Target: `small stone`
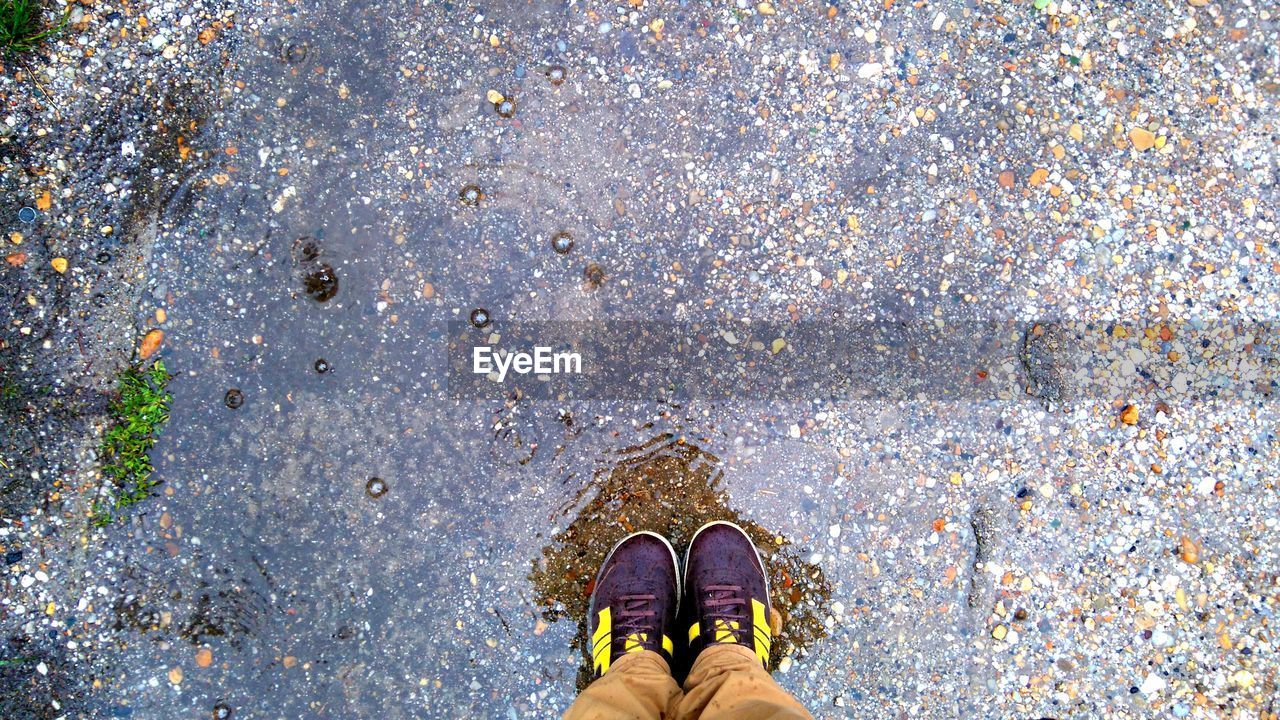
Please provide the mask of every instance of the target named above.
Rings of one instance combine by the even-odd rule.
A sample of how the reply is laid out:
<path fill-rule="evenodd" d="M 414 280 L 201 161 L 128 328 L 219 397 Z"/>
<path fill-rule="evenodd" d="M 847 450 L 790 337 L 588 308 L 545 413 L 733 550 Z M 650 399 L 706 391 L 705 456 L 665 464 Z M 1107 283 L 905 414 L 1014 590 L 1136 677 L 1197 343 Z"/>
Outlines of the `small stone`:
<path fill-rule="evenodd" d="M 435 296 L 436 292 L 432 283 L 426 282 L 423 287 L 422 294 L 425 299 L 431 299 Z"/>
<path fill-rule="evenodd" d="M 196 664 L 202 668 L 207 668 L 212 664 L 213 656 L 212 651 L 208 648 L 200 648 L 196 653 L 195 658 Z"/>
<path fill-rule="evenodd" d="M 1130 404 L 1125 406 L 1121 411 L 1120 418 L 1123 423 L 1131 426 L 1137 424 L 1139 417 L 1139 412 L 1135 405 Z"/>
<path fill-rule="evenodd" d="M 1194 540 L 1187 536 L 1182 536 L 1180 543 L 1180 558 L 1185 562 L 1191 564 L 1197 563 L 1199 559 L 1199 550 L 1198 546 Z"/>
<path fill-rule="evenodd" d="M 1140 690 L 1143 695 L 1148 696 L 1154 695 L 1164 689 L 1167 684 L 1163 679 L 1154 673 L 1149 673 L 1145 678 L 1140 686 Z"/>
<path fill-rule="evenodd" d="M 864 63 L 859 69 L 857 73 L 859 78 L 866 79 L 873 79 L 879 77 L 883 72 L 883 66 L 879 63 Z"/>
<path fill-rule="evenodd" d="M 1068 130 L 1068 136 L 1072 139 L 1078 142 L 1082 141 L 1083 137 L 1083 133 L 1082 126 L 1078 123 L 1073 123 Z"/>
<path fill-rule="evenodd" d="M 1145 151 L 1151 149 L 1156 144 L 1156 138 L 1154 134 L 1143 128 L 1135 127 L 1130 130 L 1128 137 L 1133 148 L 1139 151 Z"/>
<path fill-rule="evenodd" d="M 757 4 L 757 9 L 760 14 L 770 16 L 774 15 L 777 12 L 771 2 L 761 2 Z"/>
<path fill-rule="evenodd" d="M 56 257 L 51 260 L 51 265 L 58 273 L 63 274 L 68 270 L 68 261 L 64 258 L 60 257 Z"/>
<path fill-rule="evenodd" d="M 145 360 L 151 357 L 157 351 L 164 339 L 164 332 L 158 329 L 152 329 L 144 336 L 139 348 L 139 355 L 141 359 Z"/>
<path fill-rule="evenodd" d="M 1015 180 L 1015 176 L 1013 170 L 1004 170 L 998 174 L 998 181 L 1001 187 L 1006 189 L 1010 189 L 1013 187 Z"/>
<path fill-rule="evenodd" d="M 168 673 L 168 679 L 173 684 L 181 684 L 184 676 L 182 669 L 179 667 L 173 667 Z"/>
<path fill-rule="evenodd" d="M 997 625 L 992 632 L 992 637 L 998 640 L 1004 640 L 1008 633 L 1008 628 L 1003 625 Z"/>

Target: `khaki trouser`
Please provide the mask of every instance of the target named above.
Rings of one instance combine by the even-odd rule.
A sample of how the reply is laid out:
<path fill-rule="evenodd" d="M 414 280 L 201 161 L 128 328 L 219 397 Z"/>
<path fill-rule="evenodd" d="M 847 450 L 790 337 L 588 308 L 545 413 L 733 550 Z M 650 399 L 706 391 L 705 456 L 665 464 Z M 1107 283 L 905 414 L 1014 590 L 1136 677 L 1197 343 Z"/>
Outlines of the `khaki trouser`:
<path fill-rule="evenodd" d="M 564 720 L 812 720 L 812 716 L 792 697 L 781 688 L 761 665 L 750 648 L 734 644 L 714 644 L 702 651 L 692 667 L 682 691 L 671 675 L 668 664 L 659 654 L 649 651 L 624 655 L 613 662 L 608 671 L 585 689 L 564 715 Z"/>

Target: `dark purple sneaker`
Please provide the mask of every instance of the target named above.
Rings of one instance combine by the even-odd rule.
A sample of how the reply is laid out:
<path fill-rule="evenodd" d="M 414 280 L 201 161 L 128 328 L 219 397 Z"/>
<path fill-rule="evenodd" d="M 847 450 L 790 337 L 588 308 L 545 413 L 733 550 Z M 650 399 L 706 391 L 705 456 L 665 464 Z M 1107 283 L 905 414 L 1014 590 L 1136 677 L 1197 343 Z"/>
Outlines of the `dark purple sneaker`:
<path fill-rule="evenodd" d="M 671 665 L 674 649 L 673 636 L 681 592 L 679 573 L 675 551 L 666 539 L 652 532 L 637 532 L 621 540 L 606 557 L 596 578 L 589 611 L 589 627 L 595 677 L 603 675 L 622 654 L 651 650 L 658 653 Z"/>
<path fill-rule="evenodd" d="M 693 536 L 685 558 L 684 581 L 687 594 L 689 664 L 709 645 L 719 643 L 740 644 L 752 650 L 763 665 L 767 667 L 771 647 L 770 608 L 767 577 L 762 559 L 748 535 L 735 523 L 718 521 L 703 526 Z"/>

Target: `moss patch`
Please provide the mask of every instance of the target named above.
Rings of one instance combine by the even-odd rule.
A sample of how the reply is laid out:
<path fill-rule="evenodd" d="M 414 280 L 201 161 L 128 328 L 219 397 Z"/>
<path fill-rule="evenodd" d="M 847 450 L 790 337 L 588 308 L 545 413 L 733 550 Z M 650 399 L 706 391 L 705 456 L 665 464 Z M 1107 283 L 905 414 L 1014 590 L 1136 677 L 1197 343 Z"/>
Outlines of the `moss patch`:
<path fill-rule="evenodd" d="M 153 468 L 149 453 L 162 426 L 168 421 L 172 396 L 165 390 L 171 377 L 161 361 L 157 360 L 150 368 L 130 367 L 120 375 L 117 394 L 110 404 L 111 426 L 104 436 L 101 451 L 102 472 L 109 485 L 106 489 L 110 499 L 96 500 L 93 506 L 92 523 L 98 526 L 107 525 L 119 517 L 130 507 L 147 498 L 159 483 L 152 478 Z"/>

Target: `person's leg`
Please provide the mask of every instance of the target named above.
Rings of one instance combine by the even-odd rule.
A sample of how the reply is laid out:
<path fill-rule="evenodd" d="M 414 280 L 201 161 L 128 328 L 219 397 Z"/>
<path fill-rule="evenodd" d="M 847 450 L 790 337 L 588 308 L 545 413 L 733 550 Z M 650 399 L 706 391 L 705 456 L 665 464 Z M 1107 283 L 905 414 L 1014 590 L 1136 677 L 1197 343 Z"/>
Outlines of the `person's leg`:
<path fill-rule="evenodd" d="M 680 601 L 681 583 L 675 552 L 664 538 L 654 533 L 634 533 L 620 541 L 606 557 L 596 578 L 589 609 L 590 651 L 596 680 L 583 691 L 564 716 L 568 720 L 665 720 L 681 695 L 681 690 L 669 672 L 674 650 L 673 634 Z"/>
<path fill-rule="evenodd" d="M 683 694 L 672 676 L 667 662 L 657 653 L 649 651 L 624 655 L 613 663 L 607 672 L 584 689 L 564 716 L 564 720 L 664 720 L 671 717 L 670 709 L 674 707 Z"/>
<path fill-rule="evenodd" d="M 685 683 L 685 695 L 677 707 L 676 719 L 685 720 L 809 720 L 812 716 L 774 681 L 766 670 L 772 642 L 768 582 L 764 564 L 750 538 L 739 526 L 728 522 L 714 522 L 697 530 L 687 550 L 683 575 L 686 595 L 689 656 L 696 658 Z"/>
<path fill-rule="evenodd" d="M 681 720 L 812 720 L 811 714 L 775 682 L 751 649 L 739 644 L 723 643 L 711 645 L 701 652 L 685 682 L 685 695 L 679 703 L 674 717 Z"/>

